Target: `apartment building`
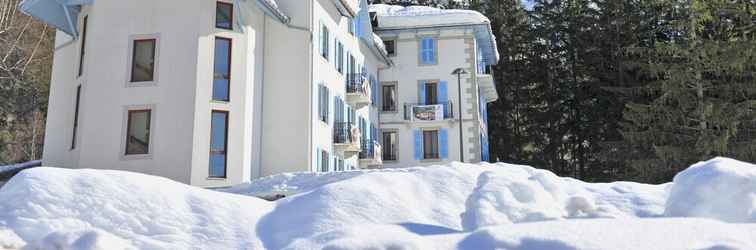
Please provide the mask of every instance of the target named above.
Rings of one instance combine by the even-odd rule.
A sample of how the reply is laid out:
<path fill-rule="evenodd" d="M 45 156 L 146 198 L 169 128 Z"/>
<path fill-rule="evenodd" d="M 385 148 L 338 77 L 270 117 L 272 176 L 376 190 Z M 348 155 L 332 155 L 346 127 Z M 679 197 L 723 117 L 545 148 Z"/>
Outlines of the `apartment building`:
<path fill-rule="evenodd" d="M 383 40 L 395 66 L 380 71 L 381 96 L 380 121 L 384 167 L 401 167 L 440 164 L 452 161 L 477 162 L 488 160 L 487 103 L 494 101 L 498 98 L 489 65 L 496 64 L 499 60 L 494 38 L 487 18 L 477 12 L 462 10 L 445 10 L 416 6 L 406 8 L 386 5 L 372 5 L 371 9 L 375 31 Z"/>
<path fill-rule="evenodd" d="M 373 13 L 365 0 L 135 0 L 127 1 L 87 0 L 26 0 L 18 7 L 24 12 L 57 28 L 43 161 L 47 166 L 126 170 L 161 176 L 196 186 L 209 187 L 228 186 L 277 173 L 301 171 L 321 172 L 371 168 L 420 165 L 461 159 L 454 145 L 462 138 L 465 162 L 485 160 L 485 102 L 496 99 L 491 78 L 485 74 L 484 65 L 493 64 L 490 41 L 483 38 L 488 23 L 467 24 L 453 27 L 393 27 L 376 24 L 393 18 L 387 13 Z M 456 119 L 454 97 L 458 96 L 449 67 L 463 67 L 473 72 L 462 77 L 463 120 Z M 403 152 L 415 152 L 428 138 L 428 146 L 419 151 L 421 158 Z M 461 120 L 464 130 L 461 137 L 453 131 Z M 435 107 L 442 118 L 426 118 Z M 477 143 L 468 143 L 477 135 Z"/>

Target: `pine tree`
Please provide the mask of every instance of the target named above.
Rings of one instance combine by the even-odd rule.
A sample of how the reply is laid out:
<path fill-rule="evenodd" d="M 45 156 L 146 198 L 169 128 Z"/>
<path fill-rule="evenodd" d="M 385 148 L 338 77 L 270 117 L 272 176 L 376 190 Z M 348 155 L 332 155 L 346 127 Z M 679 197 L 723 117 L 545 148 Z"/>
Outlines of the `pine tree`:
<path fill-rule="evenodd" d="M 637 49 L 643 71 L 649 72 L 652 80 L 637 92 L 654 97 L 650 102 L 637 102 L 628 104 L 623 116 L 628 122 L 624 125 L 622 133 L 627 143 L 637 152 L 645 153 L 630 161 L 630 165 L 637 171 L 640 179 L 653 182 L 669 181 L 676 172 L 695 162 L 717 156 L 735 157 L 747 161 L 756 161 L 756 81 L 753 76 L 756 71 L 756 41 L 754 37 L 754 4 L 749 1 L 710 0 L 706 1 L 677 1 L 669 10 L 670 14 L 658 33 L 662 34 L 651 49 Z"/>

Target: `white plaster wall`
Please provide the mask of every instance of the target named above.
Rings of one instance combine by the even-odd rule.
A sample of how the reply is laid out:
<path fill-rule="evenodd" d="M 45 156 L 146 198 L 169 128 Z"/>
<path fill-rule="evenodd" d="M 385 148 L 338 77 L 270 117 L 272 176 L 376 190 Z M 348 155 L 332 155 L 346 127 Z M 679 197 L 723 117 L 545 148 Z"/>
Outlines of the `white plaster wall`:
<path fill-rule="evenodd" d="M 74 150 L 70 150 L 72 135 L 75 105 L 76 90 L 79 83 L 77 79 L 77 62 L 74 61 L 78 52 L 79 43 L 71 43 L 72 38 L 59 31 L 56 34 L 56 49 L 54 53 L 52 73 L 52 78 L 50 82 L 50 95 L 48 101 L 48 112 L 46 122 L 46 131 L 44 141 L 44 146 L 42 159 L 44 165 L 51 166 L 70 167 L 74 167 L 78 165 L 79 147 Z M 82 105 L 85 100 L 81 100 Z"/>
<path fill-rule="evenodd" d="M 312 47 L 310 43 L 311 31 L 297 28 L 292 28 L 268 17 L 265 22 L 264 50 L 264 73 L 262 86 L 263 90 L 262 99 L 261 166 L 260 177 L 284 172 L 305 171 L 309 170 L 310 162 L 310 149 L 311 83 L 311 61 Z M 290 1 L 281 1 L 280 5 L 288 15 L 289 11 L 296 13 L 305 13 L 298 8 L 307 9 L 308 2 L 296 1 L 301 5 L 297 5 Z M 306 22 L 296 22 L 302 24 Z"/>

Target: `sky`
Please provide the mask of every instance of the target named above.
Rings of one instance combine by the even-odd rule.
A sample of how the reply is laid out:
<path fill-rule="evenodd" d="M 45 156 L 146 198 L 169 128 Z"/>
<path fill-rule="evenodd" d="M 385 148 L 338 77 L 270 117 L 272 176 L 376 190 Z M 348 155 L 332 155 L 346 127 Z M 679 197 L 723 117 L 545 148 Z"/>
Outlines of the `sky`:
<path fill-rule="evenodd" d="M 532 10 L 532 8 L 534 4 L 532 0 L 522 0 L 523 3 L 526 9 L 531 10 Z"/>

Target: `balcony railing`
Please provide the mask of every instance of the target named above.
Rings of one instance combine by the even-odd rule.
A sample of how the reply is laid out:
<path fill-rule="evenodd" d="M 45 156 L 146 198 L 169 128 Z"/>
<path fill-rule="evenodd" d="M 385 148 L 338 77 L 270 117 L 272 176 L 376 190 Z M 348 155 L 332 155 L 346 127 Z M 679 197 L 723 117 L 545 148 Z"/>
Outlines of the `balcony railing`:
<path fill-rule="evenodd" d="M 356 125 L 349 122 L 336 122 L 334 126 L 334 143 L 339 144 L 350 144 L 355 143 L 359 144 L 361 135 L 361 133 L 359 129 Z"/>
<path fill-rule="evenodd" d="M 333 140 L 335 148 L 349 157 L 348 155 L 353 155 L 361 151 L 360 149 L 361 147 L 360 143 L 361 133 L 359 129 L 354 124 L 347 122 L 335 122 L 334 127 Z"/>
<path fill-rule="evenodd" d="M 454 119 L 453 104 L 450 100 L 446 102 L 438 102 L 434 104 L 406 103 L 404 105 L 404 119 L 410 121 L 438 121 L 452 119 Z"/>
<path fill-rule="evenodd" d="M 367 160 L 374 164 L 380 164 L 382 161 L 382 148 L 380 144 L 376 141 L 366 140 L 362 140 L 362 150 L 360 151 L 359 158 L 361 160 Z"/>
<path fill-rule="evenodd" d="M 346 81 L 347 93 L 355 93 L 367 95 L 368 93 L 369 88 L 367 78 L 362 74 L 357 73 L 347 74 Z"/>
<path fill-rule="evenodd" d="M 362 107 L 371 103 L 371 98 L 370 87 L 368 79 L 366 75 L 362 74 L 352 73 L 354 74 L 348 74 L 346 79 L 347 101 L 350 104 L 358 108 Z"/>

